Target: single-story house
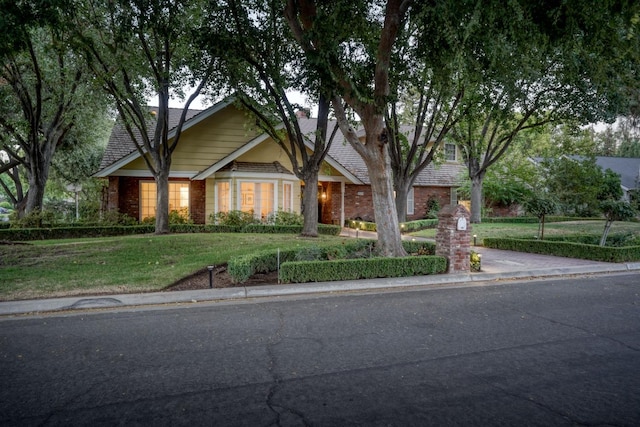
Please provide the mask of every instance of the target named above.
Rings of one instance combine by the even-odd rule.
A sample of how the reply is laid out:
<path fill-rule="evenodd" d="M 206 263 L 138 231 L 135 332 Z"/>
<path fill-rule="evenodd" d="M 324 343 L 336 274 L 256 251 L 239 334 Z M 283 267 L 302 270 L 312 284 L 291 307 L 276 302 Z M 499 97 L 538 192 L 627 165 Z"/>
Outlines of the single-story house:
<path fill-rule="evenodd" d="M 270 137 L 255 126 L 255 120 L 235 105 L 232 99 L 226 99 L 205 110 L 190 110 L 183 128 L 181 139 L 173 155 L 169 184 L 170 210 L 186 211 L 195 223 L 210 223 L 212 214 L 231 210 L 254 211 L 255 215 L 263 218 L 277 210 L 301 212 L 302 183 L 295 175 L 289 157 Z M 342 224 L 349 219 L 374 220 L 373 208 L 368 176 L 364 162 L 338 131 L 335 140 L 320 172 L 318 205 L 320 222 Z M 139 220 L 155 215 L 156 184 L 130 137 L 121 125 L 115 124 L 99 170 L 94 176 L 108 179 L 107 209 L 128 215 Z M 441 206 L 456 202 L 456 183 L 462 168 L 456 146 L 446 147 L 447 161 L 440 165 L 429 165 L 416 181 L 408 201 L 408 219 L 416 219 L 425 217 L 427 203 L 430 198 L 437 199 Z M 302 132 L 315 133 L 317 119 L 300 117 L 299 121 Z M 181 110 L 171 109 L 169 129 L 174 129 Z"/>

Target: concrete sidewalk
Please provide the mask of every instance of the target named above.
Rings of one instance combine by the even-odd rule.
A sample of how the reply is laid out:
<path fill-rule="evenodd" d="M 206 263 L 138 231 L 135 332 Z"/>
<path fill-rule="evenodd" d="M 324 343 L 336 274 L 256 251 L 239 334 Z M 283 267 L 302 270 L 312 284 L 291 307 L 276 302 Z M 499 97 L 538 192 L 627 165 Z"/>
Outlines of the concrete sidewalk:
<path fill-rule="evenodd" d="M 459 286 L 488 281 L 517 279 L 555 277 L 580 274 L 599 274 L 629 272 L 640 273 L 640 262 L 630 263 L 609 263 L 491 249 L 480 247 L 473 247 L 482 257 L 482 271 L 476 273 L 448 274 L 394 278 L 369 279 L 334 282 L 318 282 L 310 283 L 212 289 L 112 295 L 102 297 L 75 297 L 33 300 L 0 302 L 0 316 L 83 309 L 188 303 L 297 295 L 415 287 L 426 287 Z M 358 237 L 374 237 L 376 233 L 366 233 L 360 232 Z"/>

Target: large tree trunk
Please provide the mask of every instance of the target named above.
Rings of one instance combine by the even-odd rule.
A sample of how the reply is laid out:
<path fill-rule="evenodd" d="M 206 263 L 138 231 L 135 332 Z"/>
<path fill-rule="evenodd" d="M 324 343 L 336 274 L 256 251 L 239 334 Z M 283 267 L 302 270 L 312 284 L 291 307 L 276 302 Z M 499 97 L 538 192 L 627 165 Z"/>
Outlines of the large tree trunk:
<path fill-rule="evenodd" d="M 470 223 L 481 223 L 481 215 L 483 204 L 483 178 L 484 174 L 478 173 L 471 175 L 471 170 L 470 172 L 471 180 L 471 210 Z"/>
<path fill-rule="evenodd" d="M 156 219 L 155 224 L 155 234 L 167 234 L 170 232 L 169 223 L 169 182 L 168 178 L 169 172 L 164 170 L 159 172 L 155 178 L 156 182 L 157 192 Z"/>
<path fill-rule="evenodd" d="M 395 187 L 395 200 L 397 216 L 400 223 L 407 221 L 407 206 L 408 192 L 411 184 L 407 181 L 396 178 Z"/>
<path fill-rule="evenodd" d="M 303 219 L 304 217 L 303 229 L 300 235 L 307 237 L 317 237 L 318 235 L 317 229 L 318 225 L 318 210 L 317 206 L 318 200 L 318 171 L 316 170 L 314 175 L 313 171 L 306 171 L 304 182 L 305 183 L 303 191 Z"/>
<path fill-rule="evenodd" d="M 42 210 L 46 184 L 48 179 L 50 166 L 53 155 L 53 149 L 47 149 L 47 144 L 45 143 L 43 148 L 38 142 L 34 141 L 33 144 L 34 148 L 31 152 L 27 159 L 29 165 L 27 171 L 29 187 L 26 196 L 24 207 L 23 215 L 27 215 L 33 212 Z"/>

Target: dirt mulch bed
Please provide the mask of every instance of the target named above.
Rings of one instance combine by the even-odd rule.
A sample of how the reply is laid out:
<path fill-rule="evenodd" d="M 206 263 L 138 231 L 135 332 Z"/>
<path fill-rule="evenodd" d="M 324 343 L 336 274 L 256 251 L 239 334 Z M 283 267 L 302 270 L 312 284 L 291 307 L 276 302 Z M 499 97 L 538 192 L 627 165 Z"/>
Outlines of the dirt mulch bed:
<path fill-rule="evenodd" d="M 226 264 L 215 267 L 213 277 L 213 287 L 218 288 L 241 287 L 250 286 L 271 285 L 278 284 L 278 276 L 277 272 L 263 273 L 254 274 L 249 280 L 242 284 L 234 283 L 227 272 Z M 165 289 L 165 291 L 177 291 L 188 290 L 209 289 L 209 272 L 206 268 L 182 279 Z"/>

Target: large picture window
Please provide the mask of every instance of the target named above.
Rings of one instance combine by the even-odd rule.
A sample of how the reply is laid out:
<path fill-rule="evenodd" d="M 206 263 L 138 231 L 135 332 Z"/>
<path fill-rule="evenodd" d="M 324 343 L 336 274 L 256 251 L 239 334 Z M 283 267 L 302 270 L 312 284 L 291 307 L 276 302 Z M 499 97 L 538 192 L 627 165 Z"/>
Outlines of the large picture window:
<path fill-rule="evenodd" d="M 169 212 L 176 211 L 187 218 L 189 214 L 189 182 L 169 182 Z M 150 217 L 155 217 L 157 208 L 157 187 L 155 182 L 140 182 L 140 220 Z"/>
<path fill-rule="evenodd" d="M 239 194 L 238 193 L 240 210 L 246 212 L 253 210 L 255 217 L 263 219 L 265 218 L 274 211 L 274 207 L 275 187 L 274 183 L 266 182 L 239 182 L 240 189 Z"/>

